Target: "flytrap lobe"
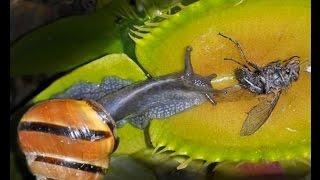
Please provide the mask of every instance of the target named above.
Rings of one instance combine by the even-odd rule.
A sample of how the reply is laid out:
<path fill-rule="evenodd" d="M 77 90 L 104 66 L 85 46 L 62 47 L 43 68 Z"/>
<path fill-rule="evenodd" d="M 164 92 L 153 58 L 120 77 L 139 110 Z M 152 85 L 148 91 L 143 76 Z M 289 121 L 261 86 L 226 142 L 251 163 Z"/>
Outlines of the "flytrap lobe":
<path fill-rule="evenodd" d="M 182 48 L 189 43 L 194 49 L 192 56 L 194 70 L 204 76 L 214 72 L 219 76 L 211 81 L 213 88 L 225 86 L 228 79 L 234 79 L 235 84 L 239 83 L 234 75 L 234 70 L 240 68 L 238 64 L 225 61 L 224 58 L 229 57 L 240 59 L 239 51 L 230 42 L 217 34 L 221 32 L 238 40 L 243 46 L 248 58 L 253 63 L 263 67 L 276 60 L 284 60 L 295 55 L 299 56 L 301 60 L 310 59 L 310 1 L 240 1 L 207 1 L 196 2 L 187 6 L 181 11 L 162 21 L 150 31 L 136 41 L 136 53 L 139 63 L 153 76 L 159 76 L 183 69 L 182 53 L 175 50 Z M 259 103 L 261 98 L 238 98 L 240 100 L 220 102 L 213 108 L 209 103 L 205 103 L 181 114 L 166 118 L 166 121 L 156 120 L 152 121 L 149 130 L 152 143 L 154 147 L 162 147 L 166 150 L 174 151 L 176 155 L 186 155 L 193 159 L 200 159 L 212 162 L 234 161 L 239 162 L 282 161 L 304 159 L 309 161 L 310 155 L 310 74 L 302 68 L 298 79 L 282 92 L 280 97 L 270 116 L 260 129 L 249 136 L 241 136 L 240 132 L 249 111 Z M 225 80 L 219 77 L 230 77 Z M 297 15 L 297 11 L 302 13 Z"/>

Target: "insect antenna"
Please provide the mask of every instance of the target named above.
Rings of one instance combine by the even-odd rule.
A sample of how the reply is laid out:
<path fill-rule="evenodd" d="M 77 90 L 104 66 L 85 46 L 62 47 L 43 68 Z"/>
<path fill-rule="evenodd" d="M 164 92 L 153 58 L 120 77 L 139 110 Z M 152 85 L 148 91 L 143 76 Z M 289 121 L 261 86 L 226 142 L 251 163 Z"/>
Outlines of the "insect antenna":
<path fill-rule="evenodd" d="M 232 61 L 242 66 L 247 69 L 248 69 L 250 68 L 246 65 L 234 59 L 230 58 L 224 58 L 224 60 L 227 60 Z"/>

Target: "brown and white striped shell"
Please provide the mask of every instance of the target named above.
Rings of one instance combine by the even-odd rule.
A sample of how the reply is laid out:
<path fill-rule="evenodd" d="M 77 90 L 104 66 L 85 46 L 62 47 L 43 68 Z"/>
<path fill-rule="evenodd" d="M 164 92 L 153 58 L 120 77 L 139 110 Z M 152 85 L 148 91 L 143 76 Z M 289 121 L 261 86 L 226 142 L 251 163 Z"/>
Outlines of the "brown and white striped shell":
<path fill-rule="evenodd" d="M 26 156 L 29 167 L 31 171 L 37 178 L 60 179 L 100 179 L 106 171 L 108 167 L 110 157 L 108 156 L 113 152 L 115 145 L 115 139 L 113 131 L 115 125 L 113 120 L 100 104 L 87 100 L 56 99 L 43 102 L 36 105 L 29 109 L 23 116 L 19 124 L 18 129 L 19 144 L 21 149 Z"/>

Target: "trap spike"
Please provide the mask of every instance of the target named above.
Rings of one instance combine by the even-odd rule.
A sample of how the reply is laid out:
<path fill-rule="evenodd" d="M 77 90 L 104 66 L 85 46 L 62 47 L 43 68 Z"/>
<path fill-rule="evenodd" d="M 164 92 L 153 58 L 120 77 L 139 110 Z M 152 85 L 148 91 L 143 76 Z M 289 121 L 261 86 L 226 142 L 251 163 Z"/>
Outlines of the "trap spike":
<path fill-rule="evenodd" d="M 128 33 L 129 37 L 137 44 L 139 40 L 138 38 L 132 36 L 131 33 Z"/>
<path fill-rule="evenodd" d="M 169 157 L 172 157 L 178 155 L 178 153 L 176 152 L 174 152 L 170 154 Z"/>
<path fill-rule="evenodd" d="M 145 22 L 145 24 L 146 26 L 155 27 L 159 26 L 159 23 Z"/>
<path fill-rule="evenodd" d="M 128 17 L 124 15 L 124 14 L 119 11 L 114 13 L 116 14 L 114 15 L 116 15 L 128 20 Z"/>
<path fill-rule="evenodd" d="M 157 151 L 162 147 L 164 146 L 157 146 L 157 148 L 156 146 L 152 152 L 152 155 L 156 154 Z"/>
<path fill-rule="evenodd" d="M 136 31 L 135 31 L 131 29 L 130 28 L 130 32 L 131 32 L 137 36 L 142 38 L 142 36 L 143 38 L 146 34 Z"/>
<path fill-rule="evenodd" d="M 242 165 L 249 162 L 245 161 L 243 161 L 238 163 L 234 166 L 237 168 L 238 168 Z"/>
<path fill-rule="evenodd" d="M 311 167 L 311 165 L 310 160 L 309 160 L 302 158 L 297 158 L 298 161 L 310 167 Z"/>
<path fill-rule="evenodd" d="M 137 14 L 134 10 L 133 8 L 129 7 L 128 10 L 129 8 L 129 13 L 132 14 L 132 15 L 135 19 L 142 20 Z"/>
<path fill-rule="evenodd" d="M 169 150 L 169 148 L 168 147 L 164 147 L 164 148 L 154 154 L 160 154 L 164 152 Z"/>
<path fill-rule="evenodd" d="M 163 13 L 159 15 L 158 16 L 158 17 L 165 18 L 166 19 L 172 16 L 172 15 L 167 14 Z"/>
<path fill-rule="evenodd" d="M 208 166 L 212 163 L 214 163 L 210 161 L 206 161 L 203 163 L 203 167 L 207 167 Z"/>
<path fill-rule="evenodd" d="M 240 1 L 233 5 L 236 6 L 237 6 L 243 3 L 244 0 L 240 0 Z"/>
<path fill-rule="evenodd" d="M 187 7 L 185 6 L 180 2 L 176 4 L 174 4 L 176 5 L 172 7 L 177 7 L 181 8 L 181 10 Z"/>
<path fill-rule="evenodd" d="M 186 168 L 188 165 L 193 159 L 191 157 L 189 158 L 180 164 L 177 168 L 177 170 L 180 170 Z"/>
<path fill-rule="evenodd" d="M 298 165 L 297 164 L 296 161 L 291 161 L 291 162 L 294 167 Z"/>
<path fill-rule="evenodd" d="M 135 25 L 133 25 L 134 28 L 140 31 L 149 32 L 151 31 L 151 28 L 143 27 Z"/>
<path fill-rule="evenodd" d="M 213 168 L 213 172 L 214 171 L 218 168 L 225 165 L 232 164 L 234 163 L 230 161 L 224 161 L 222 162 L 218 162 L 217 165 Z"/>
<path fill-rule="evenodd" d="M 217 165 L 213 167 L 212 172 L 215 172 L 217 168 L 218 163 Z"/>
<path fill-rule="evenodd" d="M 123 15 L 124 14 L 130 19 L 134 19 L 134 18 L 128 10 L 127 8 L 129 7 L 124 7 L 123 5 L 120 9 L 120 11 L 123 11 Z"/>

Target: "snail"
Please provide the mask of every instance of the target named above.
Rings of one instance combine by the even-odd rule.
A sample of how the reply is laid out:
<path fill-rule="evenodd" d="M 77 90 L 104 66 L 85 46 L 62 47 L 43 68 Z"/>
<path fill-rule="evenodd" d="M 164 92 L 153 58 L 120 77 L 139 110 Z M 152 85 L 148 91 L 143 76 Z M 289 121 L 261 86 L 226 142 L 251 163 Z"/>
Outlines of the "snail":
<path fill-rule="evenodd" d="M 190 59 L 192 48 L 187 46 L 185 56 L 185 68 L 183 72 L 171 74 L 155 78 L 132 84 L 128 81 L 115 77 L 110 77 L 105 80 L 103 84 L 98 85 L 88 84 L 79 84 L 72 87 L 63 93 L 56 95 L 55 99 L 45 101 L 30 108 L 23 116 L 18 126 L 18 133 L 20 146 L 26 157 L 31 171 L 38 177 L 44 177 L 54 179 L 77 179 L 81 178 L 90 179 L 100 178 L 105 173 L 108 166 L 110 153 L 115 150 L 115 137 L 114 130 L 115 126 L 119 127 L 128 122 L 139 128 L 143 129 L 148 125 L 150 120 L 156 118 L 163 118 L 171 116 L 208 100 L 215 105 L 214 96 L 217 91 L 213 89 L 210 82 L 216 75 L 214 74 L 204 77 L 194 73 Z"/>

